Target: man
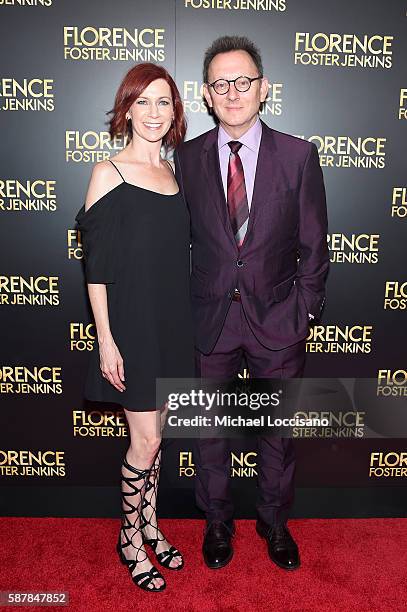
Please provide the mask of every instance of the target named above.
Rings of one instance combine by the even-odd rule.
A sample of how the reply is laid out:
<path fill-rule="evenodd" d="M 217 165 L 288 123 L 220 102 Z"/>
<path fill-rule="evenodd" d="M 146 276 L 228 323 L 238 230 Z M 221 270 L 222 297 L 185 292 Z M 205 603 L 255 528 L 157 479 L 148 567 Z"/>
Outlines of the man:
<path fill-rule="evenodd" d="M 175 154 L 178 180 L 190 210 L 192 243 L 192 300 L 196 331 L 196 351 L 197 373 L 200 377 L 230 379 L 236 376 L 244 355 L 251 377 L 289 378 L 302 376 L 310 318 L 318 318 L 324 302 L 324 286 L 329 264 L 327 241 L 327 219 L 324 184 L 316 146 L 307 141 L 270 129 L 258 118 L 259 108 L 268 95 L 268 80 L 264 77 L 260 54 L 254 44 L 245 37 L 225 36 L 216 40 L 206 52 L 204 62 L 204 97 L 220 124 L 210 131 L 182 145 Z M 298 548 L 286 525 L 294 491 L 293 482 L 295 462 L 292 440 L 268 436 L 258 436 L 258 472 L 257 533 L 267 541 L 270 558 L 281 568 L 294 569 L 300 565 Z M 204 562 L 211 568 L 221 568 L 229 562 L 233 554 L 232 538 L 235 532 L 230 486 L 230 447 L 227 439 L 199 439 L 197 443 L 195 462 L 197 471 L 196 498 L 207 519 L 203 547 Z"/>

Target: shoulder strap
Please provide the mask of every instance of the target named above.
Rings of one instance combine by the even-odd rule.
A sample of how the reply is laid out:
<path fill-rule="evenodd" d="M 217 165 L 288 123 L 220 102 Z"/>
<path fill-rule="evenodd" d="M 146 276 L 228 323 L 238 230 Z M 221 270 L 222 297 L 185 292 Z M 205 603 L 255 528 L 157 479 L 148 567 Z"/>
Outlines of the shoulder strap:
<path fill-rule="evenodd" d="M 116 165 L 109 159 L 109 161 L 115 168 L 119 174 L 123 181 L 124 182 L 126 182 L 123 176 Z"/>
<path fill-rule="evenodd" d="M 164 161 L 167 163 L 170 168 L 170 169 L 174 176 L 175 176 L 175 173 L 171 163 L 169 161 L 165 159 Z"/>

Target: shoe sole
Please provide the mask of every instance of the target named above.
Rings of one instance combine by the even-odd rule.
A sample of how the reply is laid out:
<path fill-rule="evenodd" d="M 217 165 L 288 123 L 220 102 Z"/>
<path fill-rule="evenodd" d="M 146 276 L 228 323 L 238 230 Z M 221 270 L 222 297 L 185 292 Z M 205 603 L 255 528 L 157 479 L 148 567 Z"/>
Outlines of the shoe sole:
<path fill-rule="evenodd" d="M 285 570 L 288 571 L 292 571 L 298 569 L 301 565 L 300 561 L 297 565 L 291 567 L 288 567 L 280 563 L 271 557 L 270 553 L 268 551 L 268 555 L 271 561 L 280 568 Z M 256 531 L 261 538 L 264 539 L 268 550 L 267 539 L 267 535 L 266 537 L 258 528 L 256 524 Z"/>

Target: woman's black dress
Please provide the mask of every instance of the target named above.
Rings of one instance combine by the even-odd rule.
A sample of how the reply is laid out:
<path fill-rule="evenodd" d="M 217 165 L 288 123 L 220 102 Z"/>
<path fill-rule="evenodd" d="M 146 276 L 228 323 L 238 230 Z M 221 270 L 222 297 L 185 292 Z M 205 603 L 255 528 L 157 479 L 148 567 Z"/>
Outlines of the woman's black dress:
<path fill-rule="evenodd" d="M 190 238 L 189 215 L 181 194 L 165 195 L 139 187 L 124 181 L 86 210 L 83 205 L 76 217 L 83 245 L 86 279 L 87 283 L 106 283 L 110 327 L 113 338 L 123 358 L 126 390 L 121 393 L 103 377 L 100 369 L 98 343 L 91 355 L 86 380 L 84 394 L 88 400 L 114 402 L 131 411 L 145 411 L 156 410 L 156 378 L 181 378 L 194 376 L 193 337 L 189 285 L 189 248 Z"/>

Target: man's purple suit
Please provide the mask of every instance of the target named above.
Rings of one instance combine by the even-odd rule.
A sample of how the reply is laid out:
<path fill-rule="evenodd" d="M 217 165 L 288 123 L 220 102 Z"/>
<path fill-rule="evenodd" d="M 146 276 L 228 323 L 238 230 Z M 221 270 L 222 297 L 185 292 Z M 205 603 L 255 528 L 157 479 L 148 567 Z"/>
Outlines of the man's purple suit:
<path fill-rule="evenodd" d="M 216 357 L 207 368 L 205 360 L 214 351 L 221 355 L 248 340 L 248 352 L 257 344 L 257 355 L 248 366 L 252 376 L 301 377 L 305 359 L 305 340 L 309 330 L 309 313 L 318 319 L 324 302 L 325 284 L 329 263 L 327 240 L 327 216 L 324 183 L 315 144 L 271 129 L 262 122 L 262 133 L 247 231 L 243 246 L 238 250 L 231 226 L 221 177 L 217 143 L 218 127 L 180 146 L 175 153 L 177 177 L 191 215 L 192 261 L 191 292 L 198 360 L 198 373 L 206 377 L 227 377 L 230 373 Z M 259 438 L 258 465 L 260 500 L 256 510 L 268 524 L 286 521 L 293 492 L 294 458 L 292 440 L 265 437 Z M 209 518 L 229 520 L 233 507 L 228 501 L 229 460 L 227 443 L 221 440 L 200 440 L 197 446 L 197 501 Z M 231 301 L 234 288 L 240 289 L 241 305 Z M 261 367 L 266 362 L 268 353 L 272 357 L 273 367 Z M 283 373 L 282 363 L 288 365 Z"/>

